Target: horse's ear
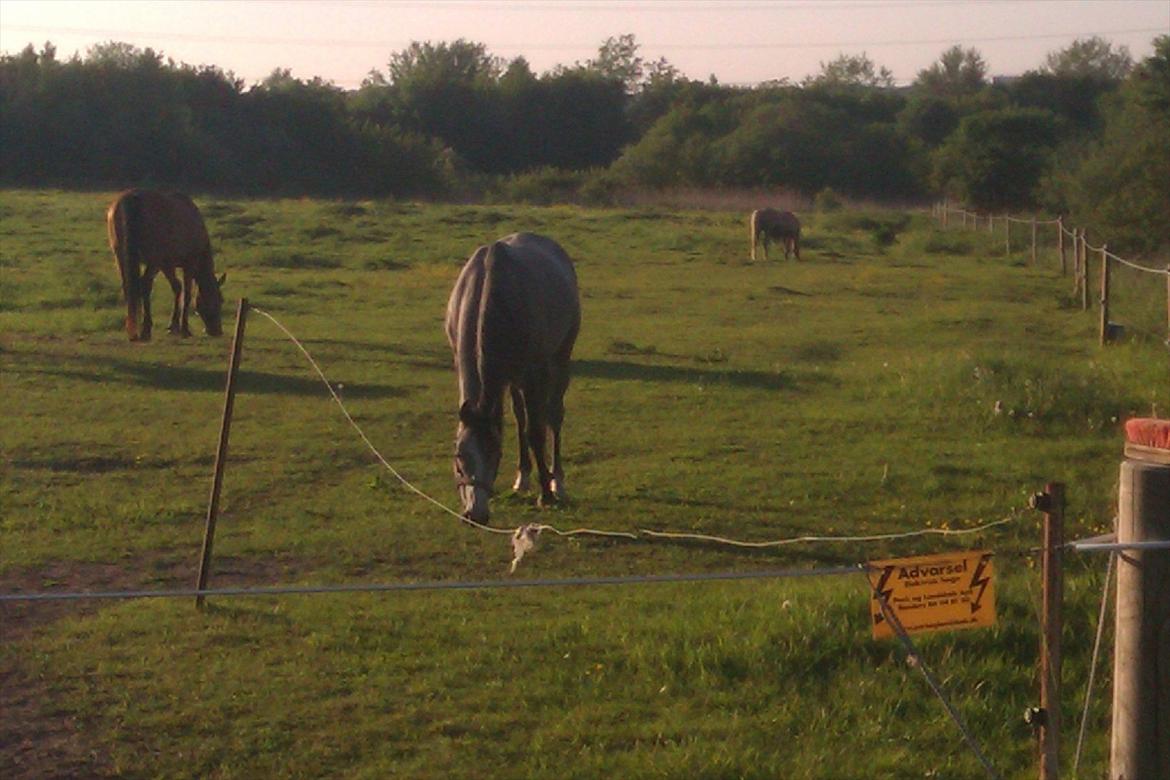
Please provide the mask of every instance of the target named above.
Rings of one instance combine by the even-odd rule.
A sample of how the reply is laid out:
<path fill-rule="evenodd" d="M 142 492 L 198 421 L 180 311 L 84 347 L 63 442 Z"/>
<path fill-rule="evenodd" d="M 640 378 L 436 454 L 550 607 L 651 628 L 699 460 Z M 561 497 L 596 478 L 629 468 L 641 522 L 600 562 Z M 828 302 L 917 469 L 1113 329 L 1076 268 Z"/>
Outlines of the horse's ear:
<path fill-rule="evenodd" d="M 459 414 L 460 421 L 465 425 L 470 427 L 477 421 L 479 416 L 475 409 L 473 402 L 470 400 L 465 400 L 460 407 Z"/>
<path fill-rule="evenodd" d="M 217 282 L 218 286 L 222 287 L 226 280 L 226 271 L 218 278 Z"/>

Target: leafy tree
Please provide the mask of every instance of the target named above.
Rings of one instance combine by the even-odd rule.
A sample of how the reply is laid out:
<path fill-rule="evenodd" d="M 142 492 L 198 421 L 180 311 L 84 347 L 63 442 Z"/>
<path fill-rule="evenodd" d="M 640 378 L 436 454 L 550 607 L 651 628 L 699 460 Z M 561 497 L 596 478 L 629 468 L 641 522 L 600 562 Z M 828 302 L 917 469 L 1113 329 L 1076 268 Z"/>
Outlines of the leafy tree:
<path fill-rule="evenodd" d="M 889 88 L 895 86 L 892 72 L 884 66 L 877 66 L 864 52 L 859 55 L 848 55 L 843 53 L 827 63 L 820 63 L 820 71 L 817 75 L 806 78 L 801 84 L 806 87 L 846 88 L 851 87 L 874 88 Z"/>
<path fill-rule="evenodd" d="M 958 128 L 936 152 L 934 174 L 936 185 L 950 196 L 960 199 L 977 208 L 995 211 L 1028 207 L 1034 203 L 1041 178 L 1047 173 L 1058 138 L 1058 119 L 1049 112 L 1038 109 L 1009 108 L 979 112 L 963 118 Z"/>
<path fill-rule="evenodd" d="M 1057 76 L 1099 80 L 1110 82 L 1118 82 L 1125 78 L 1133 68 L 1133 61 L 1128 48 L 1122 45 L 1115 49 L 1109 41 L 1097 36 L 1077 40 L 1064 49 L 1048 54 L 1042 72 Z"/>
<path fill-rule="evenodd" d="M 627 92 L 631 93 L 637 90 L 641 84 L 645 69 L 643 60 L 638 54 L 639 47 L 633 34 L 625 34 L 615 38 L 611 36 L 600 46 L 597 57 L 586 63 L 585 68 L 595 72 L 603 78 L 615 80 L 623 84 Z"/>
<path fill-rule="evenodd" d="M 965 49 L 957 45 L 945 51 L 933 65 L 919 72 L 915 82 L 915 86 L 933 95 L 949 97 L 959 97 L 976 93 L 985 86 L 987 67 L 980 53 L 974 48 Z"/>
<path fill-rule="evenodd" d="M 1067 188 L 1069 205 L 1076 219 L 1098 235 L 1107 236 L 1111 246 L 1120 251 L 1153 252 L 1170 247 L 1170 121 L 1170 36 L 1161 36 L 1154 41 L 1154 53 L 1135 68 L 1122 88 L 1120 109 L 1108 115 L 1103 136 L 1072 174 L 1062 182 Z"/>
<path fill-rule="evenodd" d="M 942 143 L 958 126 L 961 116 L 955 102 L 932 95 L 918 95 L 909 101 L 899 116 L 898 123 L 906 135 L 918 139 L 928 147 L 933 148 Z"/>

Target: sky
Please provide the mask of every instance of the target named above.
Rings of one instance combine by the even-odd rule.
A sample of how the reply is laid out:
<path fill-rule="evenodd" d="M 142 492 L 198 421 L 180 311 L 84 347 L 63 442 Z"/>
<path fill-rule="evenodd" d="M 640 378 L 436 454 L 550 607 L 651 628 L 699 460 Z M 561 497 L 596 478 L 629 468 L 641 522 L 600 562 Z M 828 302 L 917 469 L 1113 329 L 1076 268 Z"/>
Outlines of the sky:
<path fill-rule="evenodd" d="M 279 67 L 304 80 L 319 77 L 347 89 L 356 88 L 372 70 L 384 72 L 391 55 L 418 41 L 471 41 L 484 44 L 489 53 L 507 60 L 523 55 L 536 73 L 590 59 L 607 38 L 633 33 L 646 62 L 663 58 L 689 78 L 744 85 L 782 78 L 798 82 L 841 54 L 863 54 L 891 71 L 897 83 L 908 84 L 953 44 L 978 49 L 992 75 L 1016 75 L 1041 66 L 1047 54 L 1093 34 L 1128 49 L 1136 61 L 1152 53 L 1153 37 L 1170 33 L 1170 0 L 511 0 L 83 0 L 0 0 L 0 51 L 13 55 L 29 44 L 54 43 L 60 59 L 84 53 L 95 43 L 120 41 L 151 48 L 181 63 L 219 66 L 252 85 Z"/>

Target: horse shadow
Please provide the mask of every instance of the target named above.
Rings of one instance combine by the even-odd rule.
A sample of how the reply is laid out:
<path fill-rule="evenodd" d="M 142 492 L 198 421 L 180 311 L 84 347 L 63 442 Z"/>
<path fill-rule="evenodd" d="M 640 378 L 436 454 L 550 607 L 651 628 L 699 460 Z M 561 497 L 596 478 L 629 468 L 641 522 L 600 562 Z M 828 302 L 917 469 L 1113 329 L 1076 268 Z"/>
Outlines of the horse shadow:
<path fill-rule="evenodd" d="M 704 368 L 695 366 L 681 366 L 643 363 L 627 361 L 593 360 L 575 360 L 572 366 L 573 376 L 622 381 L 671 382 L 689 384 L 723 384 L 735 387 L 773 391 L 799 391 L 813 384 L 823 384 L 833 381 L 829 376 L 821 374 L 803 374 L 799 376 L 789 371 L 766 371 Z"/>
<path fill-rule="evenodd" d="M 226 373 L 224 369 L 213 369 L 188 366 L 105 358 L 91 360 L 97 370 L 91 370 L 77 364 L 41 368 L 42 372 L 76 380 L 99 382 L 108 381 L 111 373 L 130 385 L 160 390 L 177 391 L 210 392 L 223 391 L 226 385 Z M 328 392 L 320 378 L 313 376 L 294 376 L 278 373 L 241 368 L 237 373 L 236 392 L 246 394 L 328 397 Z M 405 397 L 411 393 L 410 388 L 363 382 L 339 382 L 339 377 L 331 377 L 335 388 L 344 385 L 340 392 L 344 399 L 385 399 Z"/>

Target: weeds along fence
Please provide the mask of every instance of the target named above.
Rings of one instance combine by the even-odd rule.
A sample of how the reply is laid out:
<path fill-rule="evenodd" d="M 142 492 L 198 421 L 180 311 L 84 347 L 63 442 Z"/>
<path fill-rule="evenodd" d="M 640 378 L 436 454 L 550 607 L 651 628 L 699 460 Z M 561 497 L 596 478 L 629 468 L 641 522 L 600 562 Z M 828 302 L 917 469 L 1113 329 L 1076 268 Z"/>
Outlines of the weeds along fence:
<path fill-rule="evenodd" d="M 1072 306 L 1097 313 L 1099 343 L 1103 345 L 1129 337 L 1152 339 L 1170 345 L 1170 264 L 1160 267 L 1124 258 L 1110 251 L 1106 242 L 1094 246 L 1084 228 L 1070 227 L 1061 216 L 1053 219 L 1023 218 L 1007 215 L 983 214 L 942 202 L 933 207 L 934 220 L 944 228 L 956 227 L 987 234 L 989 240 L 1001 244 L 1005 258 L 1024 252 L 1030 266 L 1059 265 L 1062 276 L 1071 276 L 1072 285 L 1068 295 Z"/>

